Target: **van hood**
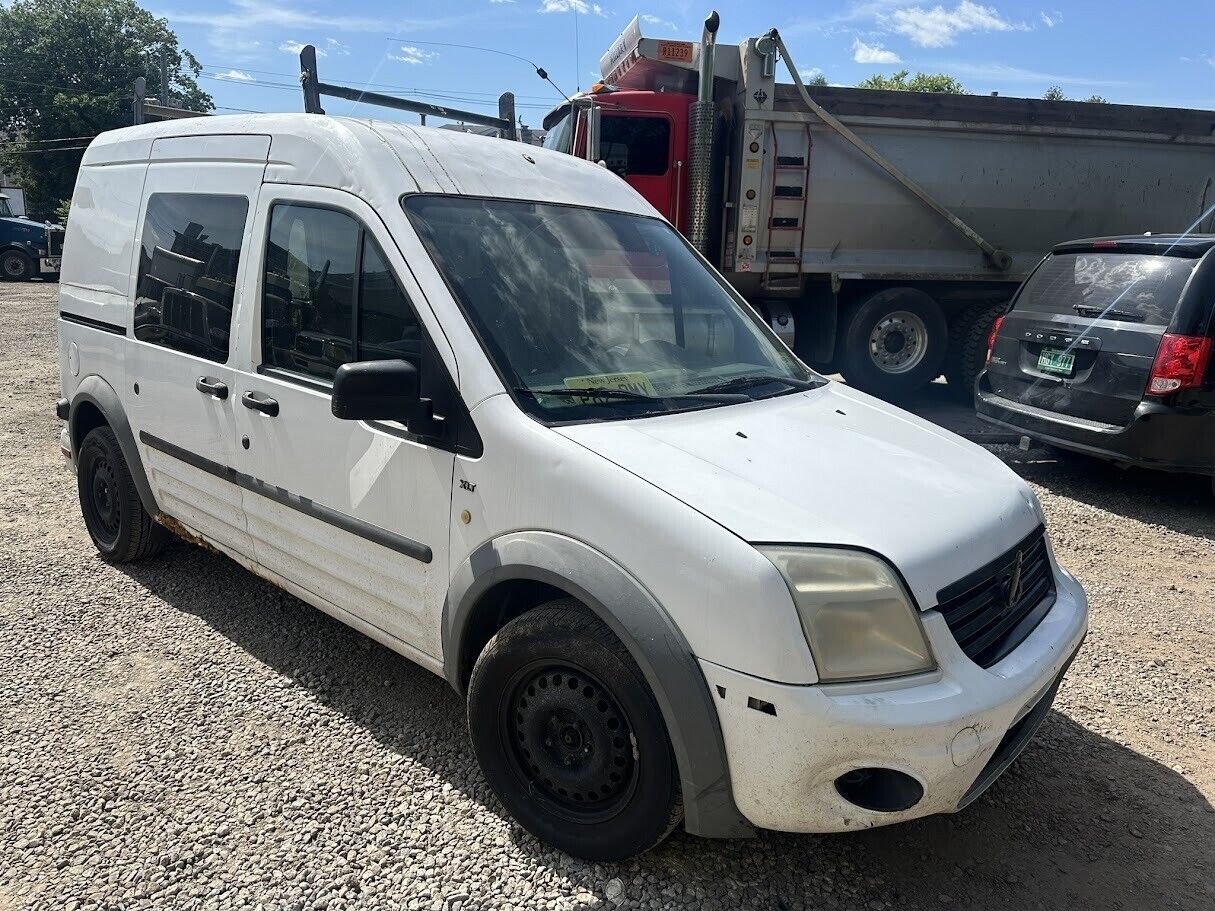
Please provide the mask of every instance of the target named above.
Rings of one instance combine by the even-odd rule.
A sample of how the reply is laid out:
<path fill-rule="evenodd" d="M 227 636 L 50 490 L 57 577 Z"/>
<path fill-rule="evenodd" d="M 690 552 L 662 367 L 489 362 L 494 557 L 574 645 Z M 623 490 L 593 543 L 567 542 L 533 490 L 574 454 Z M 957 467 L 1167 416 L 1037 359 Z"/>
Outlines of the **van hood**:
<path fill-rule="evenodd" d="M 837 544 L 867 549 L 886 557 L 903 575 L 922 610 L 936 605 L 938 591 L 1011 549 L 1043 521 L 1040 508 L 1029 486 L 994 456 L 974 444 L 895 407 L 833 381 L 818 389 L 749 403 L 650 418 L 566 426 L 558 432 L 679 499 L 750 543 Z"/>

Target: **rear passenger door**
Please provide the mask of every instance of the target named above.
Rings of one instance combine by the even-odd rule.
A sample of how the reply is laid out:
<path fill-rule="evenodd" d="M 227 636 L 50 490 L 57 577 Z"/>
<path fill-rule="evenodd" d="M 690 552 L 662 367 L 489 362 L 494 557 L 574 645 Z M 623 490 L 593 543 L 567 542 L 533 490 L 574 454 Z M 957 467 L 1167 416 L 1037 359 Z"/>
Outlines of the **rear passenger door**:
<path fill-rule="evenodd" d="M 242 555 L 251 556 L 251 542 L 245 530 L 241 490 L 224 477 L 236 456 L 232 339 L 242 300 L 238 291 L 248 258 L 252 216 L 266 161 L 270 139 L 258 136 L 201 136 L 155 140 L 146 174 L 140 212 L 135 286 L 133 294 L 133 344 L 127 348 L 127 401 L 131 403 L 130 418 L 159 508 L 215 543 Z"/>
<path fill-rule="evenodd" d="M 447 581 L 448 525 L 455 449 L 439 441 L 420 437 L 395 422 L 340 421 L 331 414 L 331 385 L 337 367 L 349 361 L 403 358 L 418 366 L 423 394 L 434 397 L 452 381 L 435 344 L 447 345 L 441 334 L 429 331 L 419 317 L 420 292 L 374 211 L 350 194 L 319 188 L 264 186 L 257 213 L 257 300 L 248 368 L 237 381 L 238 418 L 249 449 L 243 454 L 256 484 L 245 496 L 247 522 L 260 566 L 333 606 L 435 660 L 441 652 L 439 619 Z"/>

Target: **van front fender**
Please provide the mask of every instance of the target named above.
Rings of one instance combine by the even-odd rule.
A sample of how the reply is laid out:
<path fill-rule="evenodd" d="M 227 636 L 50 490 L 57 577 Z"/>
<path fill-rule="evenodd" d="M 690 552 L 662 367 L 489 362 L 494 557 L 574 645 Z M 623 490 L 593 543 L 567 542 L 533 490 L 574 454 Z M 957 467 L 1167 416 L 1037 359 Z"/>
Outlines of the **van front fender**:
<path fill-rule="evenodd" d="M 481 545 L 455 571 L 444 608 L 443 629 L 444 676 L 461 695 L 476 657 L 465 658 L 465 638 L 483 595 L 501 583 L 520 581 L 545 583 L 577 599 L 611 628 L 637 663 L 651 689 L 664 718 L 680 773 L 687 832 L 708 837 L 748 837 L 755 831 L 738 810 L 733 797 L 726 753 L 718 716 L 707 683 L 683 634 L 649 592 L 619 565 L 582 542 L 550 532 L 526 531 L 508 534 Z"/>

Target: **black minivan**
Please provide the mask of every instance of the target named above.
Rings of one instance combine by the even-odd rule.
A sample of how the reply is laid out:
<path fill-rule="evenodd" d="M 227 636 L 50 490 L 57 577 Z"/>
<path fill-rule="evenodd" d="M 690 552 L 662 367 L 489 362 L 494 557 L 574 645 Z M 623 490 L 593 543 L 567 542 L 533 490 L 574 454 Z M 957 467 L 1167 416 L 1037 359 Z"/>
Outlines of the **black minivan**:
<path fill-rule="evenodd" d="M 1040 441 L 1125 464 L 1215 476 L 1215 360 L 1212 356 L 1215 302 L 1215 235 L 1148 235 L 1089 239 L 1059 244 L 1031 273 L 991 331 L 987 366 L 977 379 L 976 406 L 981 418 Z"/>

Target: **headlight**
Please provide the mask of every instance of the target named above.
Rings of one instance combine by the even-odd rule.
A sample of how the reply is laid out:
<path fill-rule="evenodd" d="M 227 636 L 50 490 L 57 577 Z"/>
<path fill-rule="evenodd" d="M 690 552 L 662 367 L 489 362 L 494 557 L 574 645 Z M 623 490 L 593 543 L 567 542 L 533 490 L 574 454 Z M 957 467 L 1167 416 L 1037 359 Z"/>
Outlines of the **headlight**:
<path fill-rule="evenodd" d="M 793 597 L 821 680 L 828 682 L 851 681 L 904 675 L 932 670 L 935 666 L 917 611 L 897 575 L 887 563 L 871 554 L 849 549 L 778 546 L 766 545 L 758 548 L 781 572 Z"/>

